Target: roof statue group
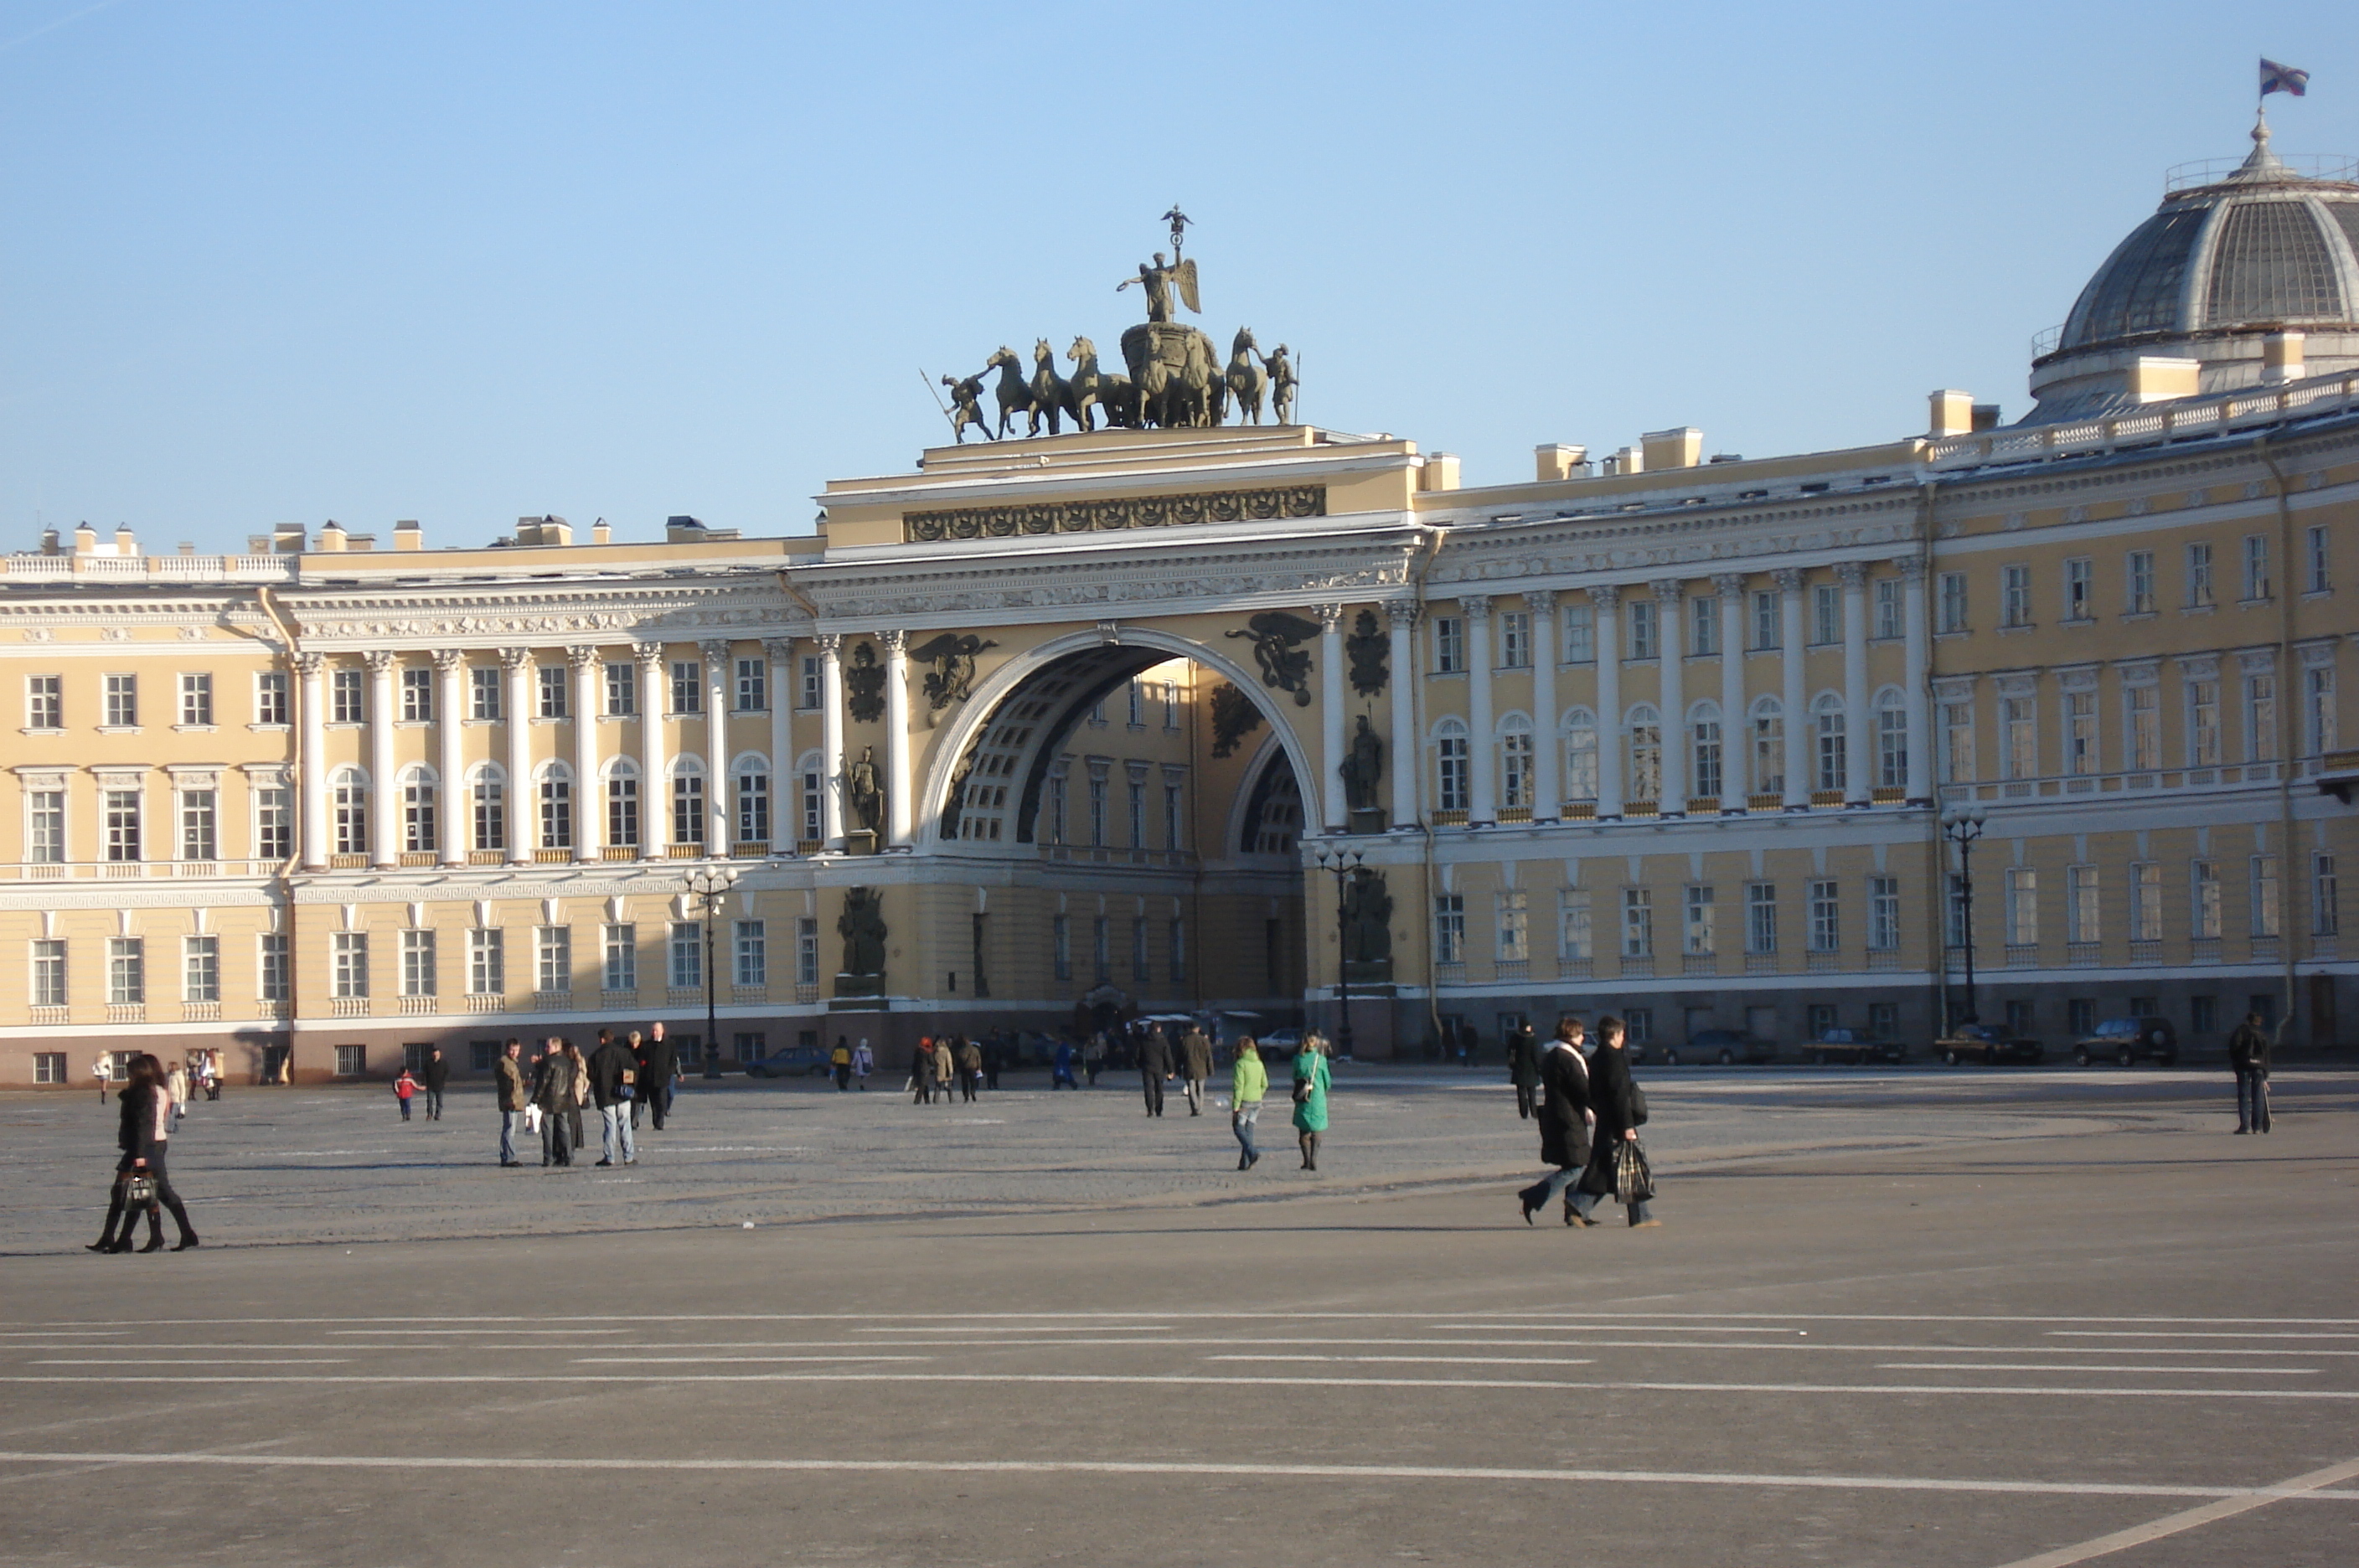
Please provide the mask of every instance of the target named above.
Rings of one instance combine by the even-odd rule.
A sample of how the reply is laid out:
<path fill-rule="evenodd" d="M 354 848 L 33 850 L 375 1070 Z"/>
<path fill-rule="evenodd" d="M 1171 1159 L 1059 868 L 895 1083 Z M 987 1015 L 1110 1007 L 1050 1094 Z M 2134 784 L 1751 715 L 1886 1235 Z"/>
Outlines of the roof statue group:
<path fill-rule="evenodd" d="M 1266 395 L 1277 424 L 1293 423 L 1298 378 L 1286 344 L 1265 355 L 1249 328 L 1239 328 L 1224 365 L 1206 333 L 1174 319 L 1175 303 L 1201 312 L 1196 263 L 1180 256 L 1189 219 L 1176 205 L 1164 216 L 1170 225 L 1171 261 L 1159 252 L 1116 289 L 1142 288 L 1149 320 L 1123 332 L 1122 348 L 1128 376 L 1100 370 L 1097 350 L 1088 336 L 1076 336 L 1066 352 L 1071 373 L 1060 376 L 1049 339 L 1037 339 L 1028 377 L 1016 351 L 1002 345 L 975 376 L 940 376 L 953 401 L 948 412 L 958 442 L 971 426 L 994 440 L 1008 436 L 1019 414 L 1027 419 L 1024 435 L 1058 434 L 1068 417 L 1083 432 L 1094 430 L 1101 413 L 1108 428 L 1206 428 L 1224 424 L 1233 402 L 1241 420 L 1259 424 Z M 986 399 L 996 401 L 996 420 L 985 409 Z M 984 379 L 996 371 L 997 382 L 987 388 Z"/>

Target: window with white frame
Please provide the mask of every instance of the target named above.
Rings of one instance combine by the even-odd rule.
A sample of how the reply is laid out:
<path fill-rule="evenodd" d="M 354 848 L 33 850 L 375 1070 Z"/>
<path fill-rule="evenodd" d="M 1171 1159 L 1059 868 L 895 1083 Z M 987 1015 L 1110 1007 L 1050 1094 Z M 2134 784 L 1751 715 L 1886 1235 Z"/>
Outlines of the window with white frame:
<path fill-rule="evenodd" d="M 562 925 L 545 925 L 535 928 L 536 990 L 545 994 L 571 993 L 572 974 L 571 927 Z"/>
<path fill-rule="evenodd" d="M 211 789 L 191 789 L 179 791 L 179 854 L 184 862 L 212 862 L 218 859 L 218 792 Z"/>
<path fill-rule="evenodd" d="M 284 932 L 260 932 L 257 941 L 257 1001 L 282 1003 L 289 999 L 289 941 Z"/>
<path fill-rule="evenodd" d="M 1714 703 L 1699 703 L 1690 709 L 1689 731 L 1690 746 L 1690 789 L 1693 796 L 1716 799 L 1723 791 L 1723 735 L 1719 707 Z"/>
<path fill-rule="evenodd" d="M 1595 622 L 1593 605 L 1585 603 L 1562 604 L 1558 611 L 1562 646 L 1561 662 L 1567 664 L 1591 663 L 1595 660 Z"/>
<path fill-rule="evenodd" d="M 1659 653 L 1658 621 L 1659 607 L 1654 600 L 1637 599 L 1625 604 L 1628 658 L 1635 660 L 1657 659 Z"/>
<path fill-rule="evenodd" d="M 637 944 L 636 922 L 615 922 L 603 925 L 602 935 L 602 987 L 608 992 L 629 993 L 637 990 L 636 959 Z"/>
<path fill-rule="evenodd" d="M 62 728 L 62 678 L 57 674 L 29 676 L 27 680 L 27 727 L 35 730 L 50 730 Z"/>
<path fill-rule="evenodd" d="M 2162 867 L 2158 863 L 2144 862 L 2131 865 L 2131 939 L 2137 942 L 2153 942 L 2162 941 L 2163 912 Z"/>
<path fill-rule="evenodd" d="M 435 709 L 435 671 L 430 666 L 403 666 L 399 673 L 399 721 L 406 723 L 428 723 L 433 720 Z"/>
<path fill-rule="evenodd" d="M 1777 698 L 1764 697 L 1755 701 L 1750 713 L 1753 793 L 1767 795 L 1782 793 L 1785 788 L 1785 751 L 1782 705 Z"/>
<path fill-rule="evenodd" d="M 1654 954 L 1650 889 L 1633 887 L 1623 889 L 1622 954 L 1624 958 L 1647 958 Z"/>
<path fill-rule="evenodd" d="M 2248 673 L 2245 679 L 2245 762 L 2252 763 L 2274 761 L 2277 751 L 2276 680 L 2273 673 Z"/>
<path fill-rule="evenodd" d="M 766 922 L 759 919 L 740 919 L 733 923 L 733 984 L 741 987 L 761 987 L 766 985 Z"/>
<path fill-rule="evenodd" d="M 218 1003 L 221 999 L 220 938 L 212 933 L 183 937 L 182 997 L 184 1001 L 194 1003 Z"/>
<path fill-rule="evenodd" d="M 2156 584 L 2155 556 L 2151 549 L 2128 551 L 2125 558 L 2125 613 L 2139 615 L 2153 613 L 2156 607 Z"/>
<path fill-rule="evenodd" d="M 2099 724 L 2097 712 L 2097 696 L 2094 691 L 2077 691 L 2065 692 L 2062 701 L 2066 772 L 2077 776 L 2093 775 L 2100 771 Z"/>
<path fill-rule="evenodd" d="M 2332 591 L 2329 528 L 2322 525 L 2308 527 L 2305 531 L 2306 593 L 2323 593 Z"/>
<path fill-rule="evenodd" d="M 213 677 L 210 673 L 186 672 L 179 675 L 179 689 L 180 710 L 179 722 L 183 727 L 210 728 L 214 724 L 213 693 Z"/>
<path fill-rule="evenodd" d="M 112 673 L 103 676 L 104 713 L 103 724 L 110 728 L 135 728 L 138 723 L 137 676 L 130 673 Z"/>
<path fill-rule="evenodd" d="M 1528 895 L 1524 889 L 1504 889 L 1496 895 L 1495 957 L 1501 963 L 1525 962 L 1528 957 Z"/>
<path fill-rule="evenodd" d="M 1843 642 L 1842 590 L 1838 583 L 1819 583 L 1812 585 L 1810 597 L 1811 619 L 1810 642 L 1814 646 L 1828 646 Z"/>
<path fill-rule="evenodd" d="M 2030 696 L 2004 696 L 1998 702 L 2006 778 L 2012 779 L 2028 779 L 2038 777 L 2038 761 L 2035 702 Z"/>
<path fill-rule="evenodd" d="M 796 922 L 796 980 L 799 985 L 815 986 L 820 981 L 820 942 L 819 920 L 814 917 L 799 917 Z"/>
<path fill-rule="evenodd" d="M 498 667 L 469 666 L 468 670 L 470 698 L 470 718 L 481 722 L 501 720 L 504 712 L 503 672 Z"/>
<path fill-rule="evenodd" d="M 470 995 L 484 996 L 504 995 L 506 990 L 504 931 L 497 929 L 475 928 L 469 931 L 468 990 Z"/>
<path fill-rule="evenodd" d="M 2157 768 L 2160 766 L 2159 688 L 2147 684 L 2125 688 L 2127 751 L 2130 768 L 2142 770 Z"/>
<path fill-rule="evenodd" d="M 1069 807 L 1069 763 L 1053 767 L 1047 778 L 1038 828 L 1039 842 L 1052 845 L 1060 845 L 1066 843 L 1066 827 Z"/>
<path fill-rule="evenodd" d="M 1590 894 L 1584 889 L 1566 888 L 1560 892 L 1558 956 L 1561 962 L 1588 963 L 1593 957 L 1592 906 Z"/>
<path fill-rule="evenodd" d="M 2335 672 L 2332 665 L 2315 665 L 2303 670 L 2306 755 L 2317 757 L 2337 748 L 2337 721 L 2335 706 Z"/>
<path fill-rule="evenodd" d="M 757 763 L 741 764 L 734 779 L 735 841 L 740 844 L 766 844 L 771 835 L 769 776 Z"/>
<path fill-rule="evenodd" d="M 2243 543 L 2243 599 L 2248 602 L 2265 601 L 2272 596 L 2268 556 L 2268 542 L 2265 535 L 2245 535 Z"/>
<path fill-rule="evenodd" d="M 1961 572 L 1940 573 L 1938 583 L 1939 626 L 1941 633 L 1963 633 L 1969 630 L 1968 618 L 1969 606 L 1967 575 Z"/>
<path fill-rule="evenodd" d="M 62 864 L 66 855 L 65 791 L 53 789 L 35 789 L 27 792 L 27 858 L 37 864 Z"/>
<path fill-rule="evenodd" d="M 1869 909 L 1868 948 L 1874 951 L 1893 953 L 1901 947 L 1900 882 L 1897 877 L 1875 876 L 1869 878 Z"/>
<path fill-rule="evenodd" d="M 1782 646 L 1782 594 L 1775 591 L 1756 591 L 1752 596 L 1754 629 L 1753 648 L 1761 651 L 1777 650 Z"/>
<path fill-rule="evenodd" d="M 635 771 L 617 767 L 609 773 L 605 782 L 606 844 L 617 848 L 638 848 L 641 841 L 641 820 L 640 781 Z"/>
<path fill-rule="evenodd" d="M 107 789 L 101 791 L 104 833 L 104 858 L 111 863 L 136 862 L 142 858 L 142 811 L 141 792 L 136 789 Z"/>
<path fill-rule="evenodd" d="M 1435 672 L 1444 674 L 1464 672 L 1465 667 L 1464 623 L 1461 617 L 1438 615 L 1431 623 Z"/>
<path fill-rule="evenodd" d="M 1102 848 L 1108 844 L 1108 781 L 1103 762 L 1094 759 L 1089 763 L 1090 772 L 1087 792 L 1087 812 L 1090 845 Z"/>
<path fill-rule="evenodd" d="M 1594 717 L 1585 709 L 1574 709 L 1567 716 L 1564 722 L 1565 765 L 1564 769 L 1564 792 L 1567 799 L 1576 800 L 1595 800 L 1598 791 L 1598 737 Z"/>
<path fill-rule="evenodd" d="M 1630 709 L 1627 716 L 1628 764 L 1627 775 L 1630 800 L 1658 802 L 1662 785 L 1662 731 L 1659 713 L 1651 705 L 1641 703 Z"/>
<path fill-rule="evenodd" d="M 44 1007 L 62 1007 L 68 1006 L 67 942 L 62 939 L 35 939 L 31 944 L 30 1006 Z"/>
<path fill-rule="evenodd" d="M 1147 847 L 1145 797 L 1145 781 L 1135 776 L 1126 782 L 1126 823 L 1128 831 L 1128 846 L 1136 849 Z"/>
<path fill-rule="evenodd" d="M 1875 700 L 1877 787 L 1887 789 L 1903 789 L 1907 786 L 1908 738 L 1906 697 L 1897 690 L 1886 690 Z"/>
<path fill-rule="evenodd" d="M 439 849 L 437 813 L 437 789 L 434 780 L 421 769 L 413 769 L 402 778 L 401 802 L 404 853 L 430 855 Z"/>
<path fill-rule="evenodd" d="M 1052 949 L 1052 970 L 1054 978 L 1064 982 L 1072 978 L 1071 934 L 1070 916 L 1060 913 L 1052 917 L 1051 927 Z"/>
<path fill-rule="evenodd" d="M 1135 678 L 1126 683 L 1126 727 L 1133 729 L 1146 728 L 1143 682 Z"/>
<path fill-rule="evenodd" d="M 544 773 L 538 784 L 539 847 L 549 849 L 571 849 L 574 844 L 572 784 L 570 773 L 559 766 L 550 766 Z"/>
<path fill-rule="evenodd" d="M 2223 931 L 2223 893 L 2216 863 L 2210 860 L 2195 860 L 2190 863 L 2190 935 L 2197 940 L 2219 940 Z"/>
<path fill-rule="evenodd" d="M 735 711 L 742 713 L 765 713 L 768 707 L 766 660 L 761 658 L 739 658 L 734 660 L 734 706 Z"/>
<path fill-rule="evenodd" d="M 108 1004 L 114 1006 L 141 1006 L 146 1002 L 144 939 L 118 937 L 108 939 Z"/>
<path fill-rule="evenodd" d="M 472 848 L 480 852 L 503 851 L 506 846 L 506 823 L 505 778 L 495 768 L 486 764 L 479 768 L 471 786 Z"/>
<path fill-rule="evenodd" d="M 540 664 L 536 667 L 537 691 L 537 717 L 554 721 L 566 718 L 570 714 L 569 671 L 564 665 Z"/>
<path fill-rule="evenodd" d="M 2031 572 L 2029 565 L 2015 564 L 2002 567 L 2002 626 L 2007 627 L 2027 626 L 2031 624 L 2032 604 Z"/>
<path fill-rule="evenodd" d="M 1434 898 L 1434 949 L 1436 963 L 1442 964 L 1459 964 L 1464 962 L 1465 927 L 1463 896 L 1459 894 L 1440 894 Z"/>
<path fill-rule="evenodd" d="M 1775 884 L 1756 881 L 1746 886 L 1745 952 L 1752 954 L 1774 954 L 1777 950 L 1777 907 Z"/>
<path fill-rule="evenodd" d="M 701 660 L 677 660 L 670 663 L 670 712 L 675 714 L 695 714 L 703 712 L 703 666 Z"/>
<path fill-rule="evenodd" d="M 2311 855 L 2311 900 L 2312 933 L 2319 936 L 2333 936 L 2339 934 L 2339 892 L 2334 855 L 2319 851 Z"/>
<path fill-rule="evenodd" d="M 1698 602 L 1690 617 L 1690 653 L 1698 658 L 1717 656 L 1721 651 L 1723 601 L 1714 598 Z"/>
<path fill-rule="evenodd" d="M 1816 743 L 1817 781 L 1815 788 L 1822 792 L 1847 789 L 1847 750 L 1846 720 L 1842 699 L 1833 692 L 1823 693 L 1814 703 L 1814 735 Z"/>
<path fill-rule="evenodd" d="M 406 929 L 400 934 L 400 994 L 407 997 L 433 997 L 439 994 L 438 956 L 436 932 L 429 929 Z"/>
<path fill-rule="evenodd" d="M 1531 631 L 1531 615 L 1525 612 L 1506 612 L 1499 615 L 1499 666 L 1506 669 L 1527 668 L 1532 664 Z"/>
<path fill-rule="evenodd" d="M 703 985 L 703 930 L 697 921 L 673 921 L 669 926 L 668 983 L 670 988 L 678 990 L 701 989 Z"/>
<path fill-rule="evenodd" d="M 1471 754 L 1465 725 L 1455 718 L 1444 719 L 1436 731 L 1437 800 L 1440 811 L 1462 812 L 1471 807 Z"/>
<path fill-rule="evenodd" d="M 1879 639 L 1897 639 L 1903 636 L 1904 619 L 1903 583 L 1898 578 L 1877 578 L 1874 583 L 1874 636 Z"/>
<path fill-rule="evenodd" d="M 255 724 L 263 725 L 286 725 L 288 722 L 288 688 L 287 673 L 281 670 L 258 672 L 255 678 Z"/>
<path fill-rule="evenodd" d="M 355 768 L 340 768 L 331 779 L 332 830 L 334 854 L 349 855 L 367 854 L 369 846 L 369 789 L 366 779 Z"/>
<path fill-rule="evenodd" d="M 1534 803 L 1532 780 L 1533 742 L 1530 720 L 1520 714 L 1511 714 L 1502 723 L 1500 738 L 1501 769 L 1501 806 L 1513 809 L 1529 809 Z"/>
<path fill-rule="evenodd" d="M 332 996 L 338 998 L 357 999 L 370 996 L 368 933 L 353 931 L 339 931 L 331 933 Z"/>
<path fill-rule="evenodd" d="M 1833 879 L 1816 879 L 1808 884 L 1809 948 L 1813 953 L 1832 953 L 1841 948 L 1841 934 L 1839 884 Z"/>
<path fill-rule="evenodd" d="M 2250 890 L 2249 927 L 2251 936 L 2272 940 L 2281 934 L 2280 881 L 2277 856 L 2265 854 L 2252 856 L 2249 863 Z"/>
<path fill-rule="evenodd" d="M 2209 542 L 2194 542 L 2185 546 L 2184 558 L 2186 586 L 2186 604 L 2191 608 L 2210 607 L 2215 603 L 2212 566 L 2212 549 Z"/>
<path fill-rule="evenodd" d="M 1948 873 L 1945 878 L 1944 920 L 1944 941 L 1947 947 L 1953 950 L 1963 947 L 1967 937 L 1969 910 L 1964 877 L 1957 873 Z"/>
<path fill-rule="evenodd" d="M 825 775 L 823 766 L 808 757 L 800 773 L 801 786 L 799 793 L 802 837 L 805 842 L 817 843 L 823 838 Z"/>
<path fill-rule="evenodd" d="M 2213 767 L 2221 761 L 2221 739 L 2218 681 L 2208 680 L 2190 680 L 2186 685 L 2188 707 L 2188 764 L 2194 767 Z"/>
<path fill-rule="evenodd" d="M 1683 899 L 1682 950 L 1687 956 L 1711 956 L 1716 953 L 1716 916 L 1715 889 L 1707 884 L 1685 887 Z"/>
<path fill-rule="evenodd" d="M 1167 777 L 1163 786 L 1164 842 L 1167 849 L 1179 852 L 1186 847 L 1182 784 Z"/>
<path fill-rule="evenodd" d="M 2068 621 L 2081 621 L 2093 618 L 2093 561 L 2088 558 L 2071 558 L 2064 562 L 2063 602 L 2064 618 Z"/>
<path fill-rule="evenodd" d="M 798 707 L 804 711 L 817 711 L 822 706 L 824 687 L 823 659 L 817 655 L 803 655 L 798 659 Z"/>
<path fill-rule="evenodd" d="M 678 844 L 701 845 L 706 842 L 707 817 L 705 779 L 700 768 L 683 759 L 682 764 L 676 764 L 672 783 L 671 842 Z"/>
<path fill-rule="evenodd" d="M 620 717 L 635 715 L 638 710 L 638 684 L 635 661 L 614 660 L 603 663 L 604 712 L 607 715 Z"/>
<path fill-rule="evenodd" d="M 2093 865 L 2077 865 L 2067 868 L 2067 941 L 2080 945 L 2101 942 L 2101 905 L 2099 869 Z"/>
<path fill-rule="evenodd" d="M 329 685 L 330 705 L 329 723 L 342 724 L 357 724 L 366 722 L 366 692 L 364 670 L 340 666 L 330 670 Z"/>

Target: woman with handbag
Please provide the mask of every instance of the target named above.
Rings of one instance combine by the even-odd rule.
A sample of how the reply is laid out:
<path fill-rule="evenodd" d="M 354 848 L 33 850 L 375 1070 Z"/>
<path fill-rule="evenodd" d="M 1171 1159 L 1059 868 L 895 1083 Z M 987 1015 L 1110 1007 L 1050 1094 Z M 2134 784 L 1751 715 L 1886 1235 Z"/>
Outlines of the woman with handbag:
<path fill-rule="evenodd" d="M 141 1212 L 147 1215 L 150 1236 L 144 1251 L 162 1250 L 161 1208 L 169 1207 L 180 1236 L 173 1250 L 189 1250 L 200 1245 L 180 1199 L 170 1186 L 165 1165 L 172 1105 L 164 1083 L 165 1071 L 158 1058 L 143 1053 L 134 1059 L 119 1099 L 118 1149 L 122 1151 L 102 1238 L 88 1249 L 103 1253 L 126 1253 L 134 1250 L 132 1236 Z"/>
<path fill-rule="evenodd" d="M 1599 1019 L 1600 1047 L 1589 1063 L 1589 1104 L 1595 1116 L 1593 1141 L 1588 1163 L 1578 1183 L 1565 1199 L 1564 1216 L 1567 1225 L 1590 1226 L 1598 1223 L 1589 1216 L 1601 1199 L 1611 1194 L 1625 1203 L 1632 1228 L 1660 1225 L 1647 1209 L 1654 1192 L 1637 1140 L 1637 1127 L 1647 1120 L 1645 1097 L 1631 1077 L 1625 1044 L 1625 1027 L 1621 1020 L 1609 1015 Z"/>
<path fill-rule="evenodd" d="M 1293 1121 L 1302 1155 L 1302 1170 L 1316 1171 L 1319 1145 L 1328 1127 L 1328 1095 L 1332 1079 L 1326 1060 L 1314 1039 L 1307 1039 L 1293 1063 Z"/>
<path fill-rule="evenodd" d="M 1543 1093 L 1533 1112 L 1540 1123 L 1542 1160 L 1553 1170 L 1518 1195 L 1523 1220 L 1531 1225 L 1534 1214 L 1561 1194 L 1581 1175 L 1592 1156 L 1591 1127 L 1596 1116 L 1590 1105 L 1590 1073 L 1580 1048 L 1584 1024 L 1578 1016 L 1569 1016 L 1559 1022 L 1554 1038 L 1537 1054 L 1536 1075 Z"/>

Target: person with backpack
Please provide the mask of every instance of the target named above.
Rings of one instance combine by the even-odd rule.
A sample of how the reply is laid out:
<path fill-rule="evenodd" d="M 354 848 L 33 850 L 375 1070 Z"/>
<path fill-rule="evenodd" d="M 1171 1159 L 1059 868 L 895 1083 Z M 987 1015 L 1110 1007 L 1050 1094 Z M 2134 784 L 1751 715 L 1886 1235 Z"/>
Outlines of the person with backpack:
<path fill-rule="evenodd" d="M 1621 1019 L 1608 1015 L 1599 1020 L 1599 1047 L 1589 1064 L 1589 1106 L 1595 1116 L 1590 1159 L 1578 1182 L 1565 1198 L 1565 1224 L 1582 1228 L 1597 1225 L 1590 1214 L 1603 1197 L 1615 1196 L 1625 1203 L 1631 1228 L 1659 1226 L 1647 1207 L 1653 1195 L 1651 1181 L 1637 1190 L 1621 1190 L 1616 1165 L 1622 1145 L 1637 1143 L 1637 1127 L 1647 1120 L 1645 1100 L 1631 1075 L 1626 1051 L 1626 1031 Z"/>
<path fill-rule="evenodd" d="M 2242 1024 L 2232 1034 L 2226 1046 L 2235 1081 L 2238 1126 L 2235 1129 L 2237 1135 L 2268 1133 L 2271 1122 L 2267 1086 L 2271 1042 L 2258 1012 L 2247 1012 Z"/>
<path fill-rule="evenodd" d="M 839 1092 L 848 1092 L 853 1071 L 853 1056 L 846 1037 L 840 1035 L 831 1056 L 831 1073 Z"/>

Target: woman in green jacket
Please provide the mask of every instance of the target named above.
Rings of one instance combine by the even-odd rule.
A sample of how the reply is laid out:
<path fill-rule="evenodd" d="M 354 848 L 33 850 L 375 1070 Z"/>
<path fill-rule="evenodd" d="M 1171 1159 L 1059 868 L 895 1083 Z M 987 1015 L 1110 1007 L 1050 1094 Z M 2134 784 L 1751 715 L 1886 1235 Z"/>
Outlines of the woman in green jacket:
<path fill-rule="evenodd" d="M 1267 1090 L 1268 1076 L 1254 1039 L 1247 1036 L 1237 1040 L 1233 1073 L 1232 1127 L 1241 1149 L 1238 1171 L 1249 1170 L 1260 1158 L 1255 1140 L 1256 1123 Z"/>
<path fill-rule="evenodd" d="M 1315 1171 L 1319 1143 L 1328 1126 L 1328 1093 L 1331 1086 L 1330 1072 L 1324 1055 L 1314 1046 L 1307 1042 L 1293 1062 L 1293 1120 L 1302 1154 L 1304 1171 Z"/>

